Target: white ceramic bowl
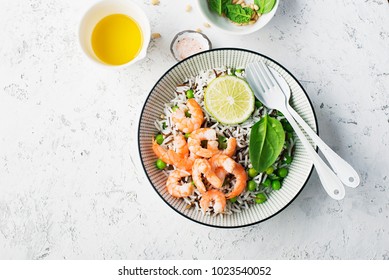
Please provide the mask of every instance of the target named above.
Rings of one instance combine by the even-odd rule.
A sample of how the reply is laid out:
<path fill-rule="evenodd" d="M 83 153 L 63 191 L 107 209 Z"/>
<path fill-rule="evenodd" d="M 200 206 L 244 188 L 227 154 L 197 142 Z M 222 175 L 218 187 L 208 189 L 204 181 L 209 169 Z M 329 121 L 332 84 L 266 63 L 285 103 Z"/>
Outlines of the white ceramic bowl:
<path fill-rule="evenodd" d="M 128 0 L 104 0 L 99 2 L 98 2 L 89 9 L 84 15 L 80 23 L 79 30 L 79 41 L 82 49 L 86 55 L 94 61 L 99 63 L 99 64 L 111 67 L 124 67 L 133 64 L 146 57 L 147 50 L 150 40 L 151 33 L 149 21 L 145 13 L 135 2 Z M 134 20 L 139 26 L 142 32 L 143 42 L 141 49 L 138 54 L 133 60 L 121 65 L 113 65 L 107 64 L 100 60 L 95 54 L 92 48 L 91 38 L 93 30 L 98 22 L 105 17 L 112 14 L 123 14 L 128 16 Z"/>
<path fill-rule="evenodd" d="M 266 56 L 250 51 L 239 49 L 215 49 L 194 55 L 178 63 L 164 74 L 152 89 L 143 107 L 139 122 L 138 139 L 140 157 L 146 174 L 151 184 L 164 201 L 177 212 L 190 219 L 199 223 L 211 226 L 229 228 L 247 226 L 263 221 L 275 215 L 284 209 L 294 200 L 304 187 L 313 169 L 312 161 L 299 141 L 295 144 L 295 154 L 288 175 L 283 182 L 283 187 L 278 191 L 272 191 L 266 203 L 253 205 L 240 213 L 213 217 L 203 215 L 201 211 L 196 211 L 193 207 L 187 210 L 187 204 L 181 199 L 173 198 L 166 190 L 166 184 L 167 176 L 155 166 L 156 157 L 152 149 L 152 138 L 158 133 L 154 123 L 160 116 L 163 111 L 164 104 L 170 101 L 174 96 L 176 85 L 181 84 L 189 77 L 198 75 L 201 71 L 223 66 L 236 67 L 245 67 L 249 62 L 261 60 L 277 71 L 286 81 L 289 85 L 291 90 L 291 104 L 295 109 L 313 129 L 317 129 L 316 118 L 311 104 L 305 91 L 296 79 L 284 68 L 279 64 Z"/>
<path fill-rule="evenodd" d="M 279 0 L 277 0 L 274 7 L 269 13 L 262 15 L 256 23 L 252 25 L 238 26 L 234 24 L 226 18 L 218 15 L 210 10 L 208 4 L 208 0 L 197 0 L 197 4 L 202 14 L 211 25 L 229 34 L 236 35 L 243 35 L 252 33 L 257 31 L 264 27 L 274 16 L 279 4 Z"/>

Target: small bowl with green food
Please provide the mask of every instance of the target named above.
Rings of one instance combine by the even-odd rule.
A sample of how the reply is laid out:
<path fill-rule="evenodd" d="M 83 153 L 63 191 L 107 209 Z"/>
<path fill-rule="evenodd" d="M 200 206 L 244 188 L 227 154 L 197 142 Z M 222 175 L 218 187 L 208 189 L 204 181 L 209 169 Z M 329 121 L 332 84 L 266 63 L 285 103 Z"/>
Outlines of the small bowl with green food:
<path fill-rule="evenodd" d="M 278 7 L 279 0 L 203 0 L 197 0 L 198 6 L 202 14 L 211 25 L 227 33 L 235 35 L 242 35 L 254 33 L 264 27 L 274 16 Z"/>

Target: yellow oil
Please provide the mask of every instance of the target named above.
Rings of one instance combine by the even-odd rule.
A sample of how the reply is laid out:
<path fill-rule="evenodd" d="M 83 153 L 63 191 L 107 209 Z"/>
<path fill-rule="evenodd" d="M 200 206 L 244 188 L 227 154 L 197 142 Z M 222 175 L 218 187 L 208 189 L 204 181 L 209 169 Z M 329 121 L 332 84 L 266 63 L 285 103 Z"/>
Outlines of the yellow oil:
<path fill-rule="evenodd" d="M 131 18 L 122 14 L 113 14 L 104 18 L 98 22 L 93 31 L 91 41 L 93 50 L 97 57 L 104 63 L 112 65 L 121 65 L 127 63 L 135 58 L 138 54 L 142 47 L 143 39 L 141 30 L 138 24 Z"/>

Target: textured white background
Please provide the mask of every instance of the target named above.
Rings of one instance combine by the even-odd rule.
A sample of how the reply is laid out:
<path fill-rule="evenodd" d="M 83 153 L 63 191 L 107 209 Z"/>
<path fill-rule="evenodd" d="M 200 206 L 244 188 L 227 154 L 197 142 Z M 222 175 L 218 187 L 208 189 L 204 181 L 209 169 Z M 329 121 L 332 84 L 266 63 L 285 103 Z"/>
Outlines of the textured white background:
<path fill-rule="evenodd" d="M 332 1 L 318 0 L 282 0 L 275 17 L 264 29 L 252 35 L 241 37 L 223 35 L 213 28 L 206 28 L 193 0 L 161 0 L 160 6 L 151 6 L 148 0 L 138 1 L 150 18 L 153 32 L 161 32 L 162 38 L 151 42 L 147 59 L 134 66 L 119 70 L 99 67 L 87 59 L 80 50 L 77 37 L 77 27 L 83 12 L 96 1 L 23 0 L 0 0 L 0 259 L 230 259 L 238 258 L 249 259 L 389 259 L 389 159 L 389 3 L 385 0 Z M 315 172 L 300 196 L 282 213 L 262 224 L 243 229 L 223 230 L 205 227 L 186 220 L 163 203 L 147 181 L 138 158 L 136 132 L 140 109 L 150 89 L 163 73 L 175 63 L 169 51 L 170 40 L 179 31 L 201 27 L 216 47 L 234 46 L 251 49 L 272 57 L 294 73 L 306 89 L 316 110 L 321 137 L 360 172 L 362 180 L 360 188 L 347 191 L 346 199 L 339 202 L 331 200 L 324 192 Z M 185 13 L 185 7 L 189 2 L 195 7 L 191 13 Z"/>

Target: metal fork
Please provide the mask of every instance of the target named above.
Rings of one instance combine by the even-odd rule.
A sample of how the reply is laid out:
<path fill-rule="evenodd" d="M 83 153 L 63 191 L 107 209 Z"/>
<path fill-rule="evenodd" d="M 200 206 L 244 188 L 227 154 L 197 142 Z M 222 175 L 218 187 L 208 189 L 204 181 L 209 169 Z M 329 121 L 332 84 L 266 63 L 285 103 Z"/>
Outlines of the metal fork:
<path fill-rule="evenodd" d="M 313 148 L 290 113 L 288 109 L 289 104 L 287 99 L 280 87 L 267 66 L 262 61 L 250 63 L 246 68 L 246 76 L 247 80 L 254 91 L 255 96 L 267 107 L 280 111 L 290 123 L 312 160 L 322 184 L 328 195 L 334 199 L 339 200 L 343 199 L 345 195 L 345 190 L 342 183 L 338 177 L 319 156 Z"/>

